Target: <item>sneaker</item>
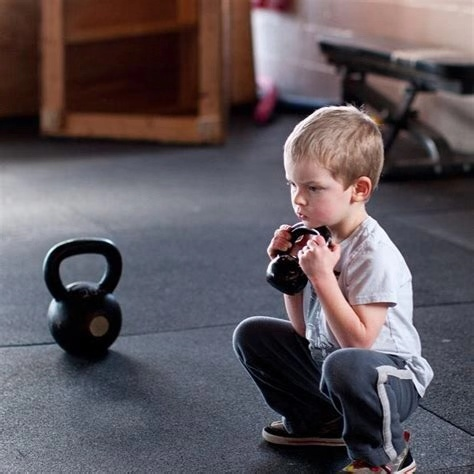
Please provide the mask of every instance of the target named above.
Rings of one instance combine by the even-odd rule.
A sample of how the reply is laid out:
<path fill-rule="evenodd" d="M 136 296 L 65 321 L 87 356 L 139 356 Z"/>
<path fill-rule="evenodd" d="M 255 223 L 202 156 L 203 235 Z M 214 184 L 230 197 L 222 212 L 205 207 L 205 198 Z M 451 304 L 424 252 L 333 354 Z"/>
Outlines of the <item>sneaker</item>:
<path fill-rule="evenodd" d="M 323 426 L 319 432 L 312 435 L 302 435 L 292 434 L 287 431 L 282 421 L 274 421 L 269 425 L 262 429 L 262 438 L 269 443 L 281 445 L 306 446 L 332 446 L 336 447 L 341 446 L 346 446 L 343 440 L 340 436 L 340 432 L 332 421 Z"/>
<path fill-rule="evenodd" d="M 376 473 L 387 474 L 387 473 L 394 474 L 410 474 L 416 472 L 416 464 L 410 452 L 408 445 L 408 441 L 410 436 L 408 432 L 404 431 L 404 437 L 407 444 L 405 448 L 399 456 L 391 463 L 381 466 L 372 466 L 361 460 L 356 460 L 354 461 L 339 472 L 339 474 L 349 473 L 366 474 L 372 474 Z"/>

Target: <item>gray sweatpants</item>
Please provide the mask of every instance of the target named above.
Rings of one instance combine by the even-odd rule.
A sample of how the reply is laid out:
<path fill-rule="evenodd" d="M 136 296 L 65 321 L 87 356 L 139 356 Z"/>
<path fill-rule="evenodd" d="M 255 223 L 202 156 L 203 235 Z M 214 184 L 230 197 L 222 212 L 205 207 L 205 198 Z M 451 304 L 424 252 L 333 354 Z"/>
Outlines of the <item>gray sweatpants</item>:
<path fill-rule="evenodd" d="M 234 351 L 260 390 L 267 404 L 281 416 L 289 433 L 306 434 L 316 434 L 320 425 L 336 419 L 340 420 L 342 436 L 347 446 L 349 456 L 353 459 L 362 459 L 376 466 L 386 464 L 404 449 L 402 422 L 418 407 L 419 396 L 402 359 L 398 357 L 369 350 L 350 348 L 336 350 L 324 359 L 317 350 L 309 351 L 307 340 L 294 331 L 289 321 L 261 316 L 255 316 L 242 321 L 235 330 L 233 339 Z"/>

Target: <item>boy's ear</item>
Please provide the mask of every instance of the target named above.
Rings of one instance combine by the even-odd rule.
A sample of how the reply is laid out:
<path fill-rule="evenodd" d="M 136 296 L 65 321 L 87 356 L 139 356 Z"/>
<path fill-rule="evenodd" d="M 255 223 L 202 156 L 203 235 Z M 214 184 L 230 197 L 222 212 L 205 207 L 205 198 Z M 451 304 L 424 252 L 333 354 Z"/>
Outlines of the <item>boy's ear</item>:
<path fill-rule="evenodd" d="M 370 178 L 366 176 L 361 177 L 357 178 L 353 185 L 353 200 L 356 202 L 367 201 L 370 197 L 372 190 L 372 183 Z"/>

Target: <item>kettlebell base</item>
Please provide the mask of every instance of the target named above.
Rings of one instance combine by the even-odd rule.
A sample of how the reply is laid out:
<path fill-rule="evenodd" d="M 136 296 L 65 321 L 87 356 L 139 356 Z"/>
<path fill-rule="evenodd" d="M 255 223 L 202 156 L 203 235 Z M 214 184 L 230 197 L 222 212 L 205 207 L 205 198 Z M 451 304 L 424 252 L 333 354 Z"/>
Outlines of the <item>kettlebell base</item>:
<path fill-rule="evenodd" d="M 291 296 L 295 295 L 303 291 L 306 286 L 307 282 L 307 280 L 303 283 L 300 279 L 297 286 L 293 286 L 288 284 L 288 282 L 284 282 L 281 284 L 270 279 L 267 279 L 267 282 L 274 288 L 284 294 Z"/>
<path fill-rule="evenodd" d="M 48 313 L 48 324 L 51 335 L 57 344 L 66 352 L 75 356 L 91 358 L 101 357 L 117 339 L 120 333 L 122 320 L 120 308 L 116 302 L 112 301 L 109 294 L 109 300 L 104 311 L 96 301 L 93 305 L 98 311 L 88 312 L 86 308 L 82 307 L 81 302 L 77 300 L 74 311 L 71 306 L 65 305 L 60 302 L 52 301 Z"/>
<path fill-rule="evenodd" d="M 299 266 L 297 258 L 290 255 L 279 255 L 269 263 L 266 273 L 266 281 L 273 287 L 284 294 L 293 295 L 301 292 L 305 287 L 308 281 L 306 276 Z"/>

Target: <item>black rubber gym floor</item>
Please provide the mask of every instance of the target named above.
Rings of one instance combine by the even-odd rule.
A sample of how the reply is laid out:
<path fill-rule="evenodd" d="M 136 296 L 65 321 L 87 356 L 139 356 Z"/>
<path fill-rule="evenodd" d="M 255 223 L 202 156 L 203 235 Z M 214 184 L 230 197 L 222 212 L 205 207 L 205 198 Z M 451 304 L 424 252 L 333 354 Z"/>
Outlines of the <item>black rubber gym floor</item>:
<path fill-rule="evenodd" d="M 266 245 L 277 225 L 294 222 L 282 167 L 282 146 L 286 136 L 301 116 L 281 113 L 270 125 L 257 128 L 247 116 L 232 115 L 227 143 L 222 146 L 173 146 L 145 143 L 40 138 L 29 122 L 0 123 L 0 428 L 0 473 L 312 473 L 331 474 L 347 462 L 344 449 L 274 448 L 261 441 L 261 428 L 275 418 L 233 355 L 230 336 L 241 318 L 256 314 L 284 316 L 281 298 L 265 281 Z M 415 316 L 426 354 L 435 371 L 435 378 L 421 406 L 406 426 L 412 431 L 412 450 L 420 473 L 469 473 L 474 469 L 472 451 L 473 416 L 472 401 L 472 336 L 474 253 L 474 191 L 472 174 L 450 174 L 442 178 L 413 175 L 384 180 L 369 205 L 372 215 L 381 222 L 405 255 L 414 276 Z M 43 281 L 42 264 L 47 251 L 59 241 L 82 237 L 101 237 L 113 240 L 123 256 L 123 274 L 115 293 L 123 312 L 122 333 L 104 358 L 94 362 L 69 356 L 55 344 L 48 329 L 46 315 L 51 297 Z M 68 259 L 60 269 L 64 281 L 97 280 L 104 270 L 101 257 L 84 255 Z"/>

